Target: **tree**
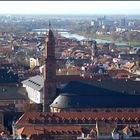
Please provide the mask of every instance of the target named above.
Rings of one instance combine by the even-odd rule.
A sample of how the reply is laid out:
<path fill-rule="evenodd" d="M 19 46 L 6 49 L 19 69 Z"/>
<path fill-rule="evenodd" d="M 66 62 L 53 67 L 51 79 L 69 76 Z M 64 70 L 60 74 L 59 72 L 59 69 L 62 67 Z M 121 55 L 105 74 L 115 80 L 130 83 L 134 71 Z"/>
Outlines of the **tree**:
<path fill-rule="evenodd" d="M 117 32 L 113 31 L 112 33 L 111 31 L 111 38 L 114 42 L 115 41 L 119 39 L 119 34 Z"/>
<path fill-rule="evenodd" d="M 128 42 L 129 40 L 129 44 L 131 47 L 131 40 L 132 42 L 134 38 L 133 37 L 133 33 L 130 31 L 128 31 L 126 35 L 127 39 Z"/>

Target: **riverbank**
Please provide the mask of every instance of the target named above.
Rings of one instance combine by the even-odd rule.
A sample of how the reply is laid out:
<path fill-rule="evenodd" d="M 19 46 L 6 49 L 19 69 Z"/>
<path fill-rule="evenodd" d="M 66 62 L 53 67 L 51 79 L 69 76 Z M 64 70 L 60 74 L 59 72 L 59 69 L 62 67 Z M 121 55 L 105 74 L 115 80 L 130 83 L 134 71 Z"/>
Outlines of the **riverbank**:
<path fill-rule="evenodd" d="M 114 42 L 115 44 L 119 44 L 133 46 L 140 46 L 140 41 L 130 41 L 132 42 L 128 41 L 113 41 L 113 38 L 112 40 L 111 35 L 104 35 L 90 34 L 82 33 L 78 33 L 78 35 L 84 36 L 84 37 L 93 39 L 97 39 L 106 40 L 110 42 Z"/>
<path fill-rule="evenodd" d="M 86 38 L 90 38 L 99 39 L 110 41 L 112 42 L 111 36 L 109 35 L 102 35 L 90 34 L 82 33 L 78 33 L 78 35 L 85 36 Z"/>

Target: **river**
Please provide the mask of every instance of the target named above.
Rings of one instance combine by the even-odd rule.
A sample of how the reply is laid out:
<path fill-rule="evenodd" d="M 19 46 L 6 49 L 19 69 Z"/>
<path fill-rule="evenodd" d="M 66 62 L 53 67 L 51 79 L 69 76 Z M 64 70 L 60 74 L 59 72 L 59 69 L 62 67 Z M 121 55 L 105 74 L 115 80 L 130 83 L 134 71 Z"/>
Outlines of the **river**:
<path fill-rule="evenodd" d="M 91 39 L 93 38 L 87 38 L 83 36 L 77 34 L 73 34 L 68 32 L 57 32 L 62 36 L 68 38 L 72 38 L 76 39 L 80 41 L 86 39 Z M 93 39 L 95 40 L 96 40 L 97 43 L 102 43 L 100 44 L 107 43 L 111 43 L 111 41 L 99 39 Z M 118 42 L 114 44 L 119 45 L 121 46 L 122 45 L 128 45 L 125 43 L 120 43 Z"/>
<path fill-rule="evenodd" d="M 67 38 L 72 38 L 76 39 L 80 41 L 86 39 L 91 39 L 93 38 L 87 38 L 83 36 L 77 34 L 73 34 L 69 32 L 71 30 L 63 29 L 54 29 L 57 30 L 60 35 Z M 49 29 L 35 29 L 31 30 L 34 32 L 38 32 L 40 35 L 40 33 L 44 33 L 48 32 Z M 96 40 L 98 44 L 99 43 L 103 43 L 101 44 L 107 43 L 111 43 L 111 41 L 100 39 L 93 39 Z M 123 46 L 128 45 L 126 43 L 116 42 L 115 44 L 119 46 Z"/>

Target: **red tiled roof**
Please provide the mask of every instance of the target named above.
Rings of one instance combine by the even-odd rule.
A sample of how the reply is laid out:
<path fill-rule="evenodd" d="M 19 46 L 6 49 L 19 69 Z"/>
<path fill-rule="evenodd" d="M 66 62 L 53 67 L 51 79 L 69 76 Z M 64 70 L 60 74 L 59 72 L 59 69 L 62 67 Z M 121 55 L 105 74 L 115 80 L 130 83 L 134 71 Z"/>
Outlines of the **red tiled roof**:
<path fill-rule="evenodd" d="M 72 135 L 79 135 L 82 131 L 83 130 L 81 125 L 70 123 L 69 122 L 67 126 L 67 121 L 71 122 L 74 120 L 80 120 L 81 123 L 81 121 L 92 120 L 129 120 L 130 122 L 130 119 L 135 121 L 140 120 L 140 112 L 62 112 L 58 113 L 44 112 L 27 112 L 16 122 L 17 130 L 18 134 L 26 135 L 28 137 L 35 135 L 37 136 L 42 135 L 47 135 L 45 134 L 52 135 L 65 135 L 63 134 Z M 42 122 L 48 120 L 55 120 L 55 124 L 49 122 L 44 124 L 44 123 Z M 65 121 L 65 123 L 56 124 L 58 120 Z M 32 119 L 32 123 L 28 121 Z M 35 120 L 37 120 L 37 123 L 34 123 Z"/>
<path fill-rule="evenodd" d="M 127 69 L 132 69 L 134 67 L 135 63 L 133 62 L 129 62 L 124 65 L 122 66 Z"/>
<path fill-rule="evenodd" d="M 131 131 L 129 127 L 127 125 L 123 130 L 124 133 L 127 133 Z"/>
<path fill-rule="evenodd" d="M 58 113 L 42 112 L 30 112 L 26 113 L 18 120 L 16 124 L 18 125 L 27 124 L 29 123 L 29 120 L 33 120 L 31 121 L 37 120 L 41 122 L 42 121 L 49 120 L 47 121 L 51 120 L 50 121 L 56 120 L 54 121 L 61 120 L 83 120 L 84 117 L 84 120 L 133 120 L 135 121 L 140 120 L 140 112 L 129 112 L 125 111 L 127 112 L 120 112 L 122 113 L 118 112 L 62 112 Z"/>
<path fill-rule="evenodd" d="M 22 134 L 24 130 L 24 127 L 18 129 L 18 134 Z"/>
<path fill-rule="evenodd" d="M 114 70 L 108 70 L 108 72 L 115 75 L 120 74 L 127 74 L 125 73 L 129 74 L 131 73 L 126 70 L 122 69 L 116 69 Z"/>
<path fill-rule="evenodd" d="M 35 125 L 37 126 L 27 126 L 20 128 L 17 130 L 18 134 L 23 135 L 27 135 L 25 136 L 30 137 L 32 135 L 39 135 L 43 134 L 44 136 L 45 132 L 47 134 L 53 134 L 51 133 L 56 134 L 60 133 L 58 134 L 62 134 L 66 133 L 69 134 L 73 133 L 73 132 L 77 134 L 78 132 L 78 134 L 81 133 L 81 127 L 77 125 L 77 126 L 72 125 L 70 126 L 71 125 L 67 126 L 66 125 L 64 126 L 55 126 L 57 125 L 51 126 L 41 126 Z"/>

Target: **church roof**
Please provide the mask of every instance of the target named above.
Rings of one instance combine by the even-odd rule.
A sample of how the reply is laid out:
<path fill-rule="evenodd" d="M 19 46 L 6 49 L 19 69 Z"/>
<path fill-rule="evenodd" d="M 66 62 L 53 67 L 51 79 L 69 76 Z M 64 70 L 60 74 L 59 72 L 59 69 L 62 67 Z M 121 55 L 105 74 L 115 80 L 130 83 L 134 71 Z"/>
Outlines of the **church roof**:
<path fill-rule="evenodd" d="M 92 85 L 81 82 L 76 81 L 72 81 L 74 82 L 71 82 L 63 88 L 61 93 L 53 102 L 50 106 L 52 107 L 61 108 L 87 108 L 91 107 L 96 108 L 129 108 L 140 107 L 140 101 L 139 103 L 140 98 L 140 95 L 137 95 L 118 92 L 106 89 Z"/>
<path fill-rule="evenodd" d="M 140 107 L 140 101 L 139 103 L 140 97 L 139 95 L 132 95 L 120 96 L 102 95 L 86 95 L 66 94 L 60 94 L 53 102 L 50 106 L 56 108 L 91 108 L 89 107 L 96 108 L 131 108 Z"/>
<path fill-rule="evenodd" d="M 127 79 L 128 80 L 122 79 L 111 79 L 109 80 L 102 80 L 98 81 L 100 80 L 84 81 L 80 82 L 80 85 L 78 84 L 79 82 L 73 81 L 68 84 L 66 88 L 68 90 L 73 90 L 75 89 L 71 89 L 70 86 L 75 86 L 75 88 L 82 85 L 84 85 L 84 89 L 85 87 L 86 84 L 90 90 L 93 89 L 93 86 L 96 87 L 100 88 L 101 90 L 105 90 L 105 89 L 110 91 L 114 91 L 118 93 L 119 93 L 123 92 L 121 93 L 136 94 L 140 94 L 140 85 L 139 87 L 140 81 L 136 81 Z M 69 91 L 62 91 L 65 92 L 71 92 Z M 82 92 L 83 90 L 83 89 L 81 90 Z"/>
<path fill-rule="evenodd" d="M 62 93 L 66 93 L 80 95 L 95 95 L 93 96 L 98 95 L 98 96 L 100 95 L 104 96 L 109 95 L 114 96 L 112 95 L 117 95 L 117 96 L 121 95 L 122 96 L 123 94 L 119 92 L 103 88 L 102 86 L 98 87 L 100 86 L 95 85 L 85 82 L 76 81 L 72 81 L 70 82 L 62 89 Z"/>

